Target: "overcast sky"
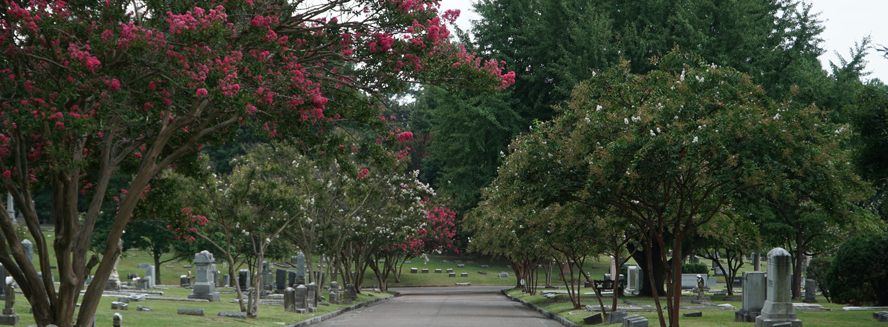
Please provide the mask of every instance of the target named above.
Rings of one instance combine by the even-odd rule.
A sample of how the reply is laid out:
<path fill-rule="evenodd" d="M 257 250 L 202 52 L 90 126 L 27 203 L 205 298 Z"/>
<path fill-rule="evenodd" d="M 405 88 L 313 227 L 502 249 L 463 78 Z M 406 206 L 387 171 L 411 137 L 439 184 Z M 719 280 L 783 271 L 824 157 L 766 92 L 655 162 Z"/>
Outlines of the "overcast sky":
<path fill-rule="evenodd" d="M 871 35 L 874 46 L 888 45 L 888 24 L 884 19 L 888 9 L 888 1 L 882 0 L 805 0 L 813 5 L 813 12 L 820 13 L 819 17 L 825 27 L 825 31 L 821 35 L 824 41 L 822 45 L 826 52 L 820 59 L 824 68 L 828 70 L 830 60 L 837 63 L 836 51 L 847 60 L 850 56 L 849 49 L 862 40 L 864 36 Z M 442 11 L 449 9 L 460 9 L 462 13 L 457 23 L 462 29 L 469 29 L 470 21 L 480 17 L 472 11 L 472 4 L 476 0 L 441 0 Z M 888 82 L 888 59 L 871 50 L 868 59 L 867 70 L 872 73 L 867 78 L 878 78 L 884 82 Z"/>

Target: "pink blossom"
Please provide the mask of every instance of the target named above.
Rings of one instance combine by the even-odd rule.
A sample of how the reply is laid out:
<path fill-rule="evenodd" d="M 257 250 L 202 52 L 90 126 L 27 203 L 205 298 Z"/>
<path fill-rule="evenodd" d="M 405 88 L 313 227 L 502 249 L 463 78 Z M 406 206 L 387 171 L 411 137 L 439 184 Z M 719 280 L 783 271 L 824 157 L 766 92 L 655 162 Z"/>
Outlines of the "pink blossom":
<path fill-rule="evenodd" d="M 196 93 L 198 98 L 202 98 L 206 96 L 207 96 L 208 92 L 205 88 L 199 88 Z"/>
<path fill-rule="evenodd" d="M 11 177 L 11 171 L 9 170 L 7 170 L 3 172 L 3 176 L 7 179 L 10 179 Z"/>
<path fill-rule="evenodd" d="M 400 142 L 404 142 L 413 138 L 413 133 L 408 131 L 408 132 L 399 133 L 398 135 L 398 139 Z"/>
<path fill-rule="evenodd" d="M 117 79 L 112 79 L 109 86 L 111 91 L 118 91 L 120 88 L 120 81 Z"/>
<path fill-rule="evenodd" d="M 365 168 L 360 171 L 359 170 L 358 177 L 360 178 L 364 178 L 369 174 L 369 170 Z"/>

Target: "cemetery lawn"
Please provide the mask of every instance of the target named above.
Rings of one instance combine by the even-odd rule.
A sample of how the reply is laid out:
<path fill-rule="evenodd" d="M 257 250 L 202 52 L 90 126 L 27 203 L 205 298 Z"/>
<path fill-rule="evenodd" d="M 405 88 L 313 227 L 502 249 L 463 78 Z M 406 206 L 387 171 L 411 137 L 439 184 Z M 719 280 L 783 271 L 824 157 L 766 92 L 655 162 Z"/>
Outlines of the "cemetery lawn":
<path fill-rule="evenodd" d="M 217 316 L 220 311 L 236 312 L 240 311 L 237 303 L 229 303 L 235 299 L 235 294 L 220 294 L 222 302 L 194 302 L 159 300 L 147 300 L 140 302 L 130 302 L 128 310 L 110 310 L 112 301 L 117 301 L 117 297 L 106 296 L 102 298 L 96 313 L 96 326 L 110 326 L 114 312 L 121 313 L 123 318 L 122 322 L 124 326 L 156 327 L 179 326 L 215 326 L 231 324 L 236 324 L 240 326 L 276 326 L 289 325 L 334 311 L 347 306 L 343 305 L 318 306 L 318 312 L 311 314 L 297 314 L 283 311 L 283 306 L 260 305 L 258 317 L 254 319 L 244 319 L 221 317 Z M 18 293 L 16 304 L 16 311 L 20 316 L 19 326 L 35 325 L 33 316 L 28 313 L 29 305 Z M 165 297 L 186 298 L 191 293 L 191 289 L 173 287 L 163 290 Z M 177 314 L 178 308 L 195 308 L 204 309 L 206 316 L 190 316 Z M 365 294 L 358 294 L 358 302 L 384 297 L 389 295 L 373 293 L 371 297 L 365 290 Z M 150 307 L 152 311 L 148 312 L 142 312 L 136 311 L 137 304 Z M 324 298 L 329 298 L 328 292 L 323 292 Z"/>
<path fill-rule="evenodd" d="M 874 311 L 841 311 L 844 305 L 828 303 L 825 298 L 818 296 L 819 304 L 833 311 L 797 311 L 797 316 L 806 327 L 833 327 L 839 325 L 845 327 L 856 327 L 873 326 L 874 322 L 872 315 Z M 509 295 L 529 302 L 578 324 L 583 325 L 583 318 L 593 315 L 582 309 L 573 309 L 569 302 L 555 303 L 541 295 L 530 296 L 519 289 L 507 290 Z M 691 327 L 726 326 L 754 326 L 754 323 L 734 323 L 735 310 L 710 310 L 681 310 L 682 313 L 698 311 L 703 311 L 703 317 L 692 318 L 686 317 L 681 317 L 681 325 Z M 627 299 L 640 305 L 656 306 L 652 297 L 621 296 L 618 304 L 623 305 L 623 299 Z M 658 325 L 658 316 L 656 312 L 631 312 L 627 314 L 637 314 L 648 319 L 650 327 Z M 719 295 L 710 295 L 713 304 L 731 304 L 739 310 L 742 306 L 741 301 L 720 301 L 725 296 Z M 580 302 L 584 305 L 588 304 L 598 306 L 598 302 L 594 295 L 583 295 Z M 606 310 L 610 307 L 612 299 L 611 297 L 602 297 Z M 580 293 L 590 293 L 595 292 L 590 288 L 582 288 Z M 696 305 L 689 303 L 683 303 L 682 305 Z M 800 299 L 792 302 L 801 303 Z"/>

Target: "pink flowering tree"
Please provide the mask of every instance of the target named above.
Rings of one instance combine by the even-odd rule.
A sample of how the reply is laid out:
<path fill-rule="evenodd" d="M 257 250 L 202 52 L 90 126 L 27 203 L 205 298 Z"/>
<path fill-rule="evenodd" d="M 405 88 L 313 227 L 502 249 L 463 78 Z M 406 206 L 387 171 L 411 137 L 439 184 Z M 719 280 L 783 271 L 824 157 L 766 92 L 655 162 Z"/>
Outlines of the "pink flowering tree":
<path fill-rule="evenodd" d="M 456 215 L 452 210 L 442 207 L 433 206 L 425 202 L 425 219 L 420 220 L 419 225 L 409 225 L 417 221 L 396 220 L 404 226 L 396 226 L 400 233 L 394 233 L 385 238 L 380 238 L 378 242 L 384 242 L 371 255 L 371 260 L 369 266 L 376 276 L 379 283 L 380 291 L 386 292 L 391 278 L 399 282 L 400 271 L 399 267 L 408 259 L 430 253 L 440 253 L 446 249 L 451 249 L 458 253 L 458 249 L 454 247 L 452 240 L 456 233 Z"/>
<path fill-rule="evenodd" d="M 203 143 L 230 141 L 238 125 L 256 125 L 270 137 L 289 138 L 304 148 L 332 153 L 343 133 L 330 133 L 333 128 L 379 127 L 377 95 L 399 91 L 414 82 L 495 90 L 512 84 L 515 74 L 502 72 L 497 62 L 484 61 L 449 43 L 446 22 L 454 13 L 438 14 L 436 0 L 330 0 L 309 4 L 254 0 L 169 2 L 161 1 L 35 1 L 0 2 L 0 125 L 0 182 L 13 197 L 34 240 L 37 257 L 30 263 L 4 207 L 0 212 L 0 227 L 5 241 L 0 244 L 0 260 L 32 306 L 36 325 L 90 326 L 104 286 L 119 252 L 117 243 L 140 198 L 131 195 L 122 200 L 101 257 L 88 255 L 90 240 L 112 173 L 132 175 L 128 194 L 141 194 L 154 176 L 175 164 L 184 171 L 195 168 L 194 159 Z M 57 260 L 52 263 L 32 200 L 33 190 L 52 187 L 56 237 L 52 243 Z M 386 135 L 379 144 L 359 145 L 365 154 L 382 156 L 382 146 L 397 139 Z M 48 272 L 51 265 L 57 266 L 60 285 L 56 289 L 48 273 L 38 278 L 36 267 Z M 96 277 L 79 299 L 86 278 L 94 273 Z M 90 204 L 84 213 L 77 209 L 80 201 Z"/>

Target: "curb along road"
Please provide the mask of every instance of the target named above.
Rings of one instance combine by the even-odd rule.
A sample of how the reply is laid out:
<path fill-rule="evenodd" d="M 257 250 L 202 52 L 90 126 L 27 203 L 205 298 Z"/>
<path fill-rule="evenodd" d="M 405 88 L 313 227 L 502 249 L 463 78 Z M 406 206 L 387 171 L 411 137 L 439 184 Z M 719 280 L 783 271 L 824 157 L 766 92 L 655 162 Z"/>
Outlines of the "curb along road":
<path fill-rule="evenodd" d="M 502 294 L 511 300 L 521 303 L 526 306 L 537 311 L 542 314 L 548 318 L 556 321 L 567 327 L 579 327 L 577 324 L 559 315 L 550 312 L 544 309 L 526 301 L 525 300 L 516 298 L 510 295 L 506 291 L 509 289 L 501 290 Z"/>
<path fill-rule="evenodd" d="M 335 311 L 319 316 L 315 317 L 290 325 L 285 327 L 303 327 L 312 325 L 338 316 L 344 313 L 357 309 L 379 303 L 380 302 L 388 300 L 400 294 L 394 294 L 385 297 L 379 298 L 374 299 L 362 302 L 349 307 L 345 307 Z"/>

